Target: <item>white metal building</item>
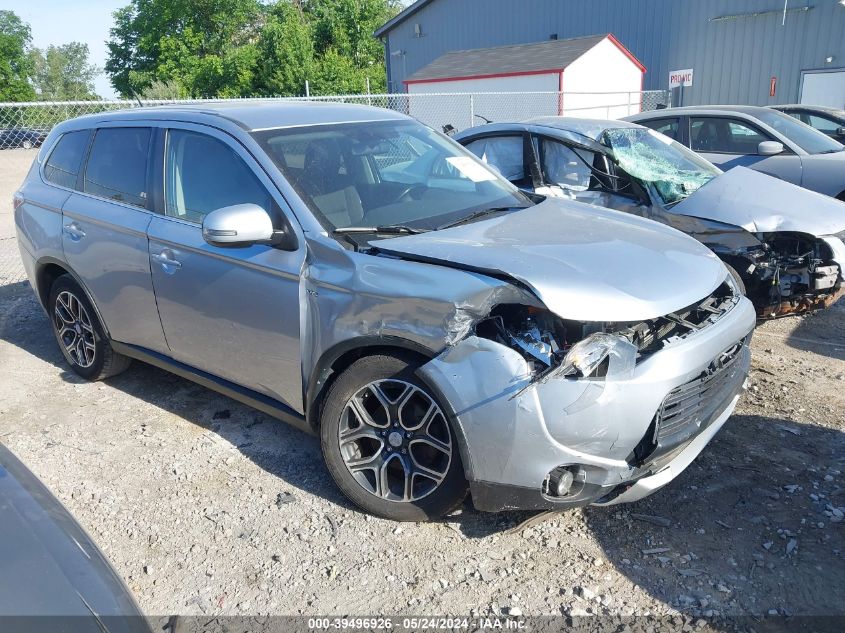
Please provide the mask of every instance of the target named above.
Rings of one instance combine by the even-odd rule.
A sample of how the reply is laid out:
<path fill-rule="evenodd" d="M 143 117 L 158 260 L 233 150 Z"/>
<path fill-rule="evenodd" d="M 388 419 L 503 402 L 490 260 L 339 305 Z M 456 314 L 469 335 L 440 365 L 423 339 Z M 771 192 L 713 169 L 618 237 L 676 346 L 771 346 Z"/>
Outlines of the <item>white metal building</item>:
<path fill-rule="evenodd" d="M 640 97 L 646 68 L 611 34 L 562 40 L 550 40 L 537 43 L 450 52 L 439 57 L 407 78 L 404 82 L 410 97 L 410 114 L 431 125 L 438 126 L 448 123 L 453 111 L 449 99 L 427 98 L 421 95 L 456 95 L 455 99 L 468 98 L 467 93 L 487 93 L 514 92 L 527 93 L 518 105 L 513 99 L 480 98 L 473 111 L 478 119 L 504 120 L 544 115 L 562 115 L 584 117 L 616 118 L 640 111 Z M 434 108 L 435 101 L 443 105 Z M 507 112 L 516 107 L 518 112 Z"/>

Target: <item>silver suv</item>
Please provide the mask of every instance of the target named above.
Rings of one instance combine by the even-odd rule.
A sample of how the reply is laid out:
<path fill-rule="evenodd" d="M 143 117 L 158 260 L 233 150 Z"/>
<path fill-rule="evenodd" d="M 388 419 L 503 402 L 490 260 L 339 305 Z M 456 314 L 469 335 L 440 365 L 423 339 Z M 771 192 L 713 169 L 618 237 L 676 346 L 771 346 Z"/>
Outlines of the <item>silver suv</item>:
<path fill-rule="evenodd" d="M 22 259 L 66 360 L 78 374 L 93 381 L 115 375 L 136 358 L 179 374 L 319 435 L 328 470 L 348 499 L 369 512 L 399 520 L 423 520 L 444 515 L 461 503 L 469 489 L 478 509 L 551 508 L 633 501 L 666 484 L 691 462 L 729 417 L 746 380 L 754 312 L 718 259 L 694 239 L 651 221 L 575 202 L 527 196 L 447 137 L 393 111 L 343 105 L 264 103 L 152 108 L 88 116 L 63 123 L 52 131 L 13 203 Z"/>

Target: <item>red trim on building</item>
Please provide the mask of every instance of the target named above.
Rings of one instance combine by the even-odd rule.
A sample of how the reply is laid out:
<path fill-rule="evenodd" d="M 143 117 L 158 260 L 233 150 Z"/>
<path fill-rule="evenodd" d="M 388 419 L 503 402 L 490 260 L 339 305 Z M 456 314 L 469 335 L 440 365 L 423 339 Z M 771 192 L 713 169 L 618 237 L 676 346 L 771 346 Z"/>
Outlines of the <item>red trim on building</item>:
<path fill-rule="evenodd" d="M 563 91 L 563 73 L 566 68 L 553 68 L 549 69 L 503 73 L 498 73 L 475 75 L 418 79 L 402 80 L 407 92 L 408 85 L 413 84 L 447 82 L 510 77 L 521 76 L 540 75 L 556 73 L 560 74 L 559 84 L 561 94 Z M 608 39 L 628 58 L 632 61 L 643 74 L 647 72 L 646 67 L 612 34 L 607 34 L 606 39 Z"/>
<path fill-rule="evenodd" d="M 611 33 L 607 35 L 607 38 L 621 50 L 643 73 L 647 72 L 646 67 Z"/>
<path fill-rule="evenodd" d="M 563 69 L 558 68 L 556 69 L 549 69 L 529 71 L 524 71 L 505 73 L 499 73 L 478 75 L 449 77 L 409 80 L 403 80 L 403 84 L 432 83 L 454 81 L 483 79 L 492 78 L 499 78 L 519 76 L 537 75 L 557 73 L 562 73 Z"/>

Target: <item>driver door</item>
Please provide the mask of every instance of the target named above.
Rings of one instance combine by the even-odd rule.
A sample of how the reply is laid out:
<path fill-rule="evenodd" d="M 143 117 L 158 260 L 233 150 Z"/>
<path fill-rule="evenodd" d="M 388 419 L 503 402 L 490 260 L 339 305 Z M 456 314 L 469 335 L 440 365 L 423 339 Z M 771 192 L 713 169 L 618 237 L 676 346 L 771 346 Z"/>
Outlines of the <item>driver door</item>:
<path fill-rule="evenodd" d="M 543 186 L 536 189 L 537 193 L 572 199 L 589 204 L 593 204 L 646 217 L 651 217 L 651 205 L 644 205 L 627 174 L 618 169 L 604 154 L 568 144 L 560 140 L 541 136 L 534 136 L 533 140 L 537 147 L 537 152 Z"/>
<path fill-rule="evenodd" d="M 303 411 L 300 348 L 299 278 L 304 259 L 304 246 L 292 253 L 264 244 L 225 247 L 208 244 L 202 237 L 202 219 L 210 211 L 234 204 L 255 203 L 269 212 L 278 229 L 292 216 L 272 182 L 248 153 L 228 134 L 203 126 L 187 124 L 160 131 L 162 165 L 157 173 L 163 174 L 162 213 L 153 219 L 148 229 L 150 262 L 154 290 L 161 321 L 173 359 L 276 399 L 299 411 Z"/>
<path fill-rule="evenodd" d="M 800 185 L 802 172 L 801 158 L 787 148 L 780 154 L 772 156 L 760 156 L 757 149 L 760 142 L 767 141 L 779 141 L 747 121 L 725 117 L 708 117 L 690 117 L 689 147 L 725 171 L 740 165 Z"/>

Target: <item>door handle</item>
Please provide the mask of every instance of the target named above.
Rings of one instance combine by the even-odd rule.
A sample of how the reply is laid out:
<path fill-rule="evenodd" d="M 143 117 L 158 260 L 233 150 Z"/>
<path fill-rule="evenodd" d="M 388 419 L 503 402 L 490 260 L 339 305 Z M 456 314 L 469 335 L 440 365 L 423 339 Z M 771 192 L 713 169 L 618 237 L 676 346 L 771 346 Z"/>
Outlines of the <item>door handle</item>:
<path fill-rule="evenodd" d="M 69 223 L 71 224 L 64 225 L 63 229 L 65 233 L 73 240 L 77 241 L 86 236 L 86 234 L 76 222 Z"/>
<path fill-rule="evenodd" d="M 172 272 L 176 269 L 180 269 L 183 264 L 174 258 L 172 252 L 168 250 L 164 250 L 157 254 L 152 254 L 150 257 L 152 261 L 158 263 L 164 268 L 165 272 Z"/>

